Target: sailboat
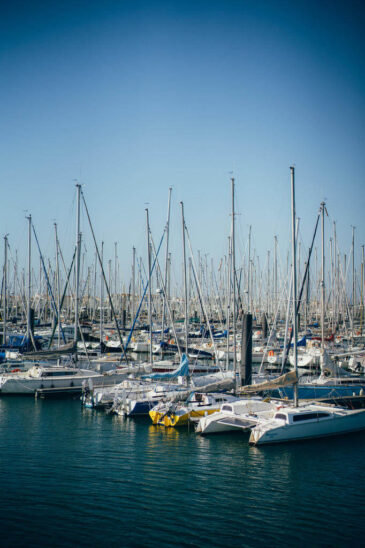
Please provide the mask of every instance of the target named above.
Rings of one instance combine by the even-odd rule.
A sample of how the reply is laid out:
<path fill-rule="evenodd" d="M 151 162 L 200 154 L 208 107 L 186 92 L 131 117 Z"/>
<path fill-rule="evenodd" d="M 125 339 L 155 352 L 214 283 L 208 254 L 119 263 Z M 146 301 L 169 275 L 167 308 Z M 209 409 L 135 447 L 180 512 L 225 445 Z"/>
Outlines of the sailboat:
<path fill-rule="evenodd" d="M 149 414 L 153 423 L 167 427 L 186 426 L 189 421 L 213 414 L 220 410 L 222 405 L 228 402 L 234 402 L 237 398 L 231 394 L 219 393 L 214 393 L 192 392 L 184 403 L 167 403 L 163 402 L 150 410 Z"/>
<path fill-rule="evenodd" d="M 294 406 L 285 406 L 274 413 L 272 417 L 261 418 L 250 432 L 249 444 L 258 445 L 301 440 L 349 433 L 365 429 L 365 409 L 351 410 L 344 408 L 311 404 L 298 405 L 298 383 L 294 384 Z M 292 219 L 292 258 L 293 280 L 293 349 L 294 367 L 296 374 L 298 369 L 297 358 L 297 329 L 298 325 L 297 314 L 296 273 L 296 236 L 295 225 L 296 221 L 295 208 L 295 198 L 294 167 L 291 167 Z M 322 314 L 322 350 L 324 351 L 324 240 L 324 218 L 325 204 L 322 203 Z"/>

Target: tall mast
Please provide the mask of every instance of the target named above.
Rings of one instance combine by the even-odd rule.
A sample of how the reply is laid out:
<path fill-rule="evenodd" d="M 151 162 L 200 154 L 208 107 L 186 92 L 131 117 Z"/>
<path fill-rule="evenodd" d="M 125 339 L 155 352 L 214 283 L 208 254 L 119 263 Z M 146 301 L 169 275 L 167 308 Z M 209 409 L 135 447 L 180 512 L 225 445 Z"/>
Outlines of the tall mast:
<path fill-rule="evenodd" d="M 150 337 L 149 338 L 149 348 L 150 362 L 152 365 L 152 355 L 153 357 L 152 350 L 152 304 L 151 281 L 151 247 L 150 238 L 149 215 L 149 211 L 147 207 L 146 212 L 146 224 L 147 236 L 148 258 L 148 313 L 149 333 Z"/>
<path fill-rule="evenodd" d="M 355 309 L 355 259 L 355 245 L 354 247 L 355 239 L 355 228 L 356 227 L 352 226 L 352 327 L 353 337 L 354 335 L 354 331 Z"/>
<path fill-rule="evenodd" d="M 136 254 L 136 250 L 134 246 L 132 249 L 132 292 L 131 313 L 131 325 L 133 324 L 135 313 L 135 291 L 136 287 L 135 280 L 135 270 Z"/>
<path fill-rule="evenodd" d="M 115 301 L 116 303 L 117 287 L 117 242 L 114 242 L 114 293 Z"/>
<path fill-rule="evenodd" d="M 8 239 L 6 234 L 4 237 L 4 287 L 3 310 L 3 342 L 2 340 L 3 345 L 6 345 L 7 329 L 7 310 L 8 306 L 7 297 L 8 293 L 7 284 L 7 280 L 8 260 L 7 256 L 8 248 Z"/>
<path fill-rule="evenodd" d="M 57 302 L 57 312 L 58 322 L 57 320 L 58 326 L 57 324 L 58 330 L 58 349 L 60 346 L 60 327 L 61 329 L 60 320 L 60 284 L 59 261 L 59 248 L 57 230 L 57 223 L 54 223 L 55 233 L 56 258 L 56 280 Z"/>
<path fill-rule="evenodd" d="M 31 336 L 31 273 L 31 234 L 32 218 L 30 214 L 27 218 L 28 222 L 28 276 L 27 299 L 27 334 L 28 346 Z"/>
<path fill-rule="evenodd" d="M 278 305 L 277 292 L 277 237 L 275 234 L 274 239 L 274 312 L 273 317 L 275 318 L 278 312 L 277 309 Z"/>
<path fill-rule="evenodd" d="M 322 261 L 321 284 L 321 341 L 322 351 L 324 351 L 324 332 L 325 310 L 325 257 L 324 236 L 325 238 L 324 229 L 324 221 L 325 203 L 323 202 L 321 203 L 322 231 Z"/>
<path fill-rule="evenodd" d="M 336 227 L 336 223 L 334 220 L 333 225 L 333 236 L 334 248 L 333 246 L 334 254 L 334 299 L 335 321 L 335 328 L 336 330 L 339 318 L 338 314 L 340 309 L 339 294 L 339 278 L 338 265 L 339 265 L 337 253 L 337 242 Z"/>
<path fill-rule="evenodd" d="M 226 325 L 227 336 L 226 347 L 226 368 L 228 372 L 229 367 L 230 331 L 230 325 L 231 303 L 231 282 L 232 278 L 231 273 L 231 267 L 232 263 L 231 258 L 231 238 L 229 235 L 228 240 L 228 263 L 227 268 L 228 266 L 227 279 L 228 280 L 227 287 L 227 302 Z"/>
<path fill-rule="evenodd" d="M 103 341 L 103 330 L 104 310 L 103 306 L 104 296 L 104 287 L 103 266 L 104 245 L 103 241 L 101 244 L 100 271 L 101 269 L 100 276 L 100 346 Z"/>
<path fill-rule="evenodd" d="M 361 309 L 360 307 L 361 313 L 360 327 L 361 337 L 363 333 L 363 318 L 364 304 L 363 300 L 364 296 L 363 290 L 364 286 L 364 245 L 362 245 L 362 253 L 361 272 Z"/>
<path fill-rule="evenodd" d="M 293 345 L 294 369 L 297 375 L 298 370 L 297 365 L 297 332 L 298 328 L 297 319 L 297 274 L 296 269 L 297 265 L 296 260 L 296 222 L 295 199 L 295 178 L 294 173 L 295 169 L 292 165 L 290 168 L 291 174 L 291 196 L 292 202 L 291 206 L 292 212 L 292 260 L 293 282 Z M 298 407 L 298 384 L 294 383 L 294 406 Z"/>
<path fill-rule="evenodd" d="M 248 274 L 247 293 L 247 297 L 248 313 L 252 312 L 251 311 L 251 224 L 249 227 L 249 234 L 248 255 Z"/>
<path fill-rule="evenodd" d="M 188 355 L 188 300 L 187 283 L 186 260 L 185 230 L 184 209 L 183 202 L 180 202 L 181 207 L 182 221 L 182 231 L 183 253 L 183 268 L 184 290 L 184 305 L 185 325 L 185 329 L 186 351 L 186 355 Z"/>
<path fill-rule="evenodd" d="M 166 229 L 166 243 L 165 264 L 164 283 L 163 306 L 162 325 L 161 340 L 164 341 L 165 318 L 166 310 L 167 288 L 168 267 L 169 249 L 169 233 L 170 217 L 171 195 L 172 191 L 172 187 L 169 187 L 168 206 L 167 218 Z"/>
<path fill-rule="evenodd" d="M 75 276 L 75 282 L 76 286 L 75 297 L 75 315 L 74 338 L 74 342 L 77 343 L 79 337 L 78 334 L 79 308 L 79 289 L 80 267 L 80 257 L 81 245 L 80 222 L 80 196 L 81 186 L 78 182 L 76 185 L 77 191 L 77 208 L 76 231 L 76 262 L 75 269 L 76 267 Z"/>
<path fill-rule="evenodd" d="M 233 365 L 235 380 L 235 384 L 237 390 L 238 387 L 237 357 L 237 347 L 236 332 L 236 274 L 235 251 L 235 193 L 234 195 L 235 188 L 235 184 L 234 178 L 231 178 L 232 202 L 232 265 L 233 287 L 233 351 L 233 358 L 234 362 Z"/>

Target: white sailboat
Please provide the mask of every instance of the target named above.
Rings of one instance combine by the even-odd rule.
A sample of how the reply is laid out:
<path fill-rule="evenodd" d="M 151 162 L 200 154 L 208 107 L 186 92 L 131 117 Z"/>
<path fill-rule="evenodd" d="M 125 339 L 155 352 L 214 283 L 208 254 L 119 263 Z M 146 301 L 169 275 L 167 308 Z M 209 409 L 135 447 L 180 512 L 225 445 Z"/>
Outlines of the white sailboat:
<path fill-rule="evenodd" d="M 200 418 L 196 428 L 196 432 L 202 435 L 217 433 L 222 433 L 239 430 L 244 431 L 248 430 L 257 424 L 259 417 L 265 416 L 272 416 L 273 412 L 276 408 L 275 403 L 271 402 L 263 401 L 262 398 L 255 397 L 238 400 L 223 404 L 220 411 Z"/>
<path fill-rule="evenodd" d="M 297 382 L 294 386 L 294 405 L 285 407 L 275 412 L 272 417 L 260 419 L 251 432 L 249 443 L 255 445 L 293 441 L 343 434 L 358 431 L 365 428 L 365 410 L 351 410 L 343 408 L 326 406 L 315 404 L 308 404 L 298 405 L 298 387 Z M 296 246 L 295 223 L 295 202 L 294 167 L 291 168 L 292 208 L 292 246 L 293 290 L 293 347 L 294 369 L 297 374 L 297 315 L 296 282 Z M 322 349 L 324 353 L 324 218 L 325 204 L 321 203 L 322 217 L 322 290 Z"/>
<path fill-rule="evenodd" d="M 297 407 L 287 406 L 279 410 L 270 418 L 261 418 L 257 425 L 252 429 L 250 437 L 250 444 L 258 445 L 301 440 L 349 433 L 361 430 L 365 428 L 365 412 L 363 409 L 357 410 L 352 410 L 314 404 L 307 404 Z"/>
<path fill-rule="evenodd" d="M 11 373 L 5 373 L 0 376 L 0 394 L 35 394 L 36 390 L 47 389 L 55 389 L 82 388 L 86 380 L 91 380 L 94 386 L 112 385 L 121 382 L 124 377 L 123 373 L 115 369 L 102 373 L 85 369 L 57 366 L 47 367 L 36 365 L 25 371 L 15 370 Z"/>

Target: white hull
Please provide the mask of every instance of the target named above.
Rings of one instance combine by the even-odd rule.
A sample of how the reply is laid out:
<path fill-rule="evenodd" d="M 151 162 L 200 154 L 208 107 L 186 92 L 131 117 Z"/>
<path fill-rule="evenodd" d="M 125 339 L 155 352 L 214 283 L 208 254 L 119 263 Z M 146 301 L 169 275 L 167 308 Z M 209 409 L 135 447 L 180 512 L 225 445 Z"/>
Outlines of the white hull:
<path fill-rule="evenodd" d="M 250 438 L 250 443 L 256 445 L 278 443 L 324 437 L 344 434 L 359 431 L 365 428 L 365 409 L 355 410 L 340 410 L 333 408 L 324 408 L 316 407 L 321 412 L 328 411 L 328 417 L 317 420 L 313 420 L 289 424 L 285 424 L 281 421 L 274 418 L 269 421 L 264 421 L 260 423 L 252 430 Z"/>
<path fill-rule="evenodd" d="M 84 383 L 90 379 L 94 387 L 98 387 L 115 384 L 120 382 L 125 378 L 125 374 L 121 373 L 105 374 L 100 374 L 89 372 L 89 374 L 76 375 L 60 377 L 46 378 L 25 378 L 20 375 L 13 374 L 0 376 L 0 395 L 5 394 L 34 394 L 37 390 L 55 388 L 59 389 L 66 388 L 82 388 Z"/>
<path fill-rule="evenodd" d="M 274 404 L 257 399 L 242 399 L 229 404 L 223 404 L 221 411 L 201 418 L 197 424 L 196 432 L 203 435 L 227 432 L 238 430 L 245 431 L 255 426 L 258 416 L 273 414 L 275 408 Z"/>

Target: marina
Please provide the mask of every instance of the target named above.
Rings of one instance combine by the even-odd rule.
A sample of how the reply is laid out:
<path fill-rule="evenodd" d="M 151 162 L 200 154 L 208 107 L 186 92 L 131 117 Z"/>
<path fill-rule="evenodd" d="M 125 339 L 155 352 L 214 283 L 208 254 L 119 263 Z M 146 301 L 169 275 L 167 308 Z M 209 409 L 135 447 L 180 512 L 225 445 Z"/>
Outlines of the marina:
<path fill-rule="evenodd" d="M 169 546 L 178 531 L 185 532 L 178 545 L 233 545 L 301 544 L 327 545 L 338 525 L 336 504 L 341 500 L 342 519 L 350 520 L 351 528 L 340 542 L 356 544 L 364 531 L 355 504 L 361 509 L 362 490 L 356 491 L 365 473 L 356 460 L 365 453 L 365 418 L 364 254 L 361 263 L 360 296 L 354 291 L 350 308 L 344 286 L 344 299 L 327 301 L 325 290 L 325 203 L 321 203 L 302 278 L 298 280 L 301 264 L 297 258 L 295 167 L 290 167 L 291 201 L 291 264 L 282 282 L 286 299 L 277 300 L 277 279 L 265 301 L 252 287 L 246 301 L 236 278 L 235 213 L 235 179 L 231 178 L 232 205 L 230 246 L 220 290 L 202 282 L 207 273 L 202 265 L 197 269 L 182 205 L 183 274 L 180 291 L 173 296 L 167 290 L 169 270 L 161 271 L 156 250 L 152 258 L 152 235 L 147 212 L 148 271 L 137 293 L 133 268 L 129 293 L 112 292 L 112 281 L 107 279 L 83 190 L 77 182 L 76 248 L 62 292 L 57 262 L 59 248 L 56 236 L 56 269 L 43 270 L 44 294 L 31 292 L 33 272 L 28 268 L 28 288 L 18 295 L 9 286 L 9 242 L 5 239 L 1 308 L 0 428 L 4 469 L 1 480 L 10 500 L 5 495 L 3 515 L 5 546 L 41 545 L 85 545 Z M 84 207 L 94 241 L 96 260 L 93 273 L 94 287 L 81 294 L 86 285 L 80 265 L 81 203 Z M 322 268 L 316 280 L 320 288 L 320 298 L 309 299 L 311 257 L 317 229 L 321 222 Z M 328 474 L 339 474 L 337 458 L 346 447 L 347 472 L 336 478 L 335 495 L 326 492 Z M 316 469 L 316 488 L 322 483 L 321 500 L 309 506 L 302 500 L 314 500 L 309 461 Z M 17 511 L 20 487 L 23 491 L 18 513 L 23 526 L 18 533 L 10 516 Z M 31 265 L 32 219 L 28 217 L 28 265 Z M 34 495 L 36 520 L 30 518 L 31 491 Z M 32 448 L 30 462 L 22 463 L 29 443 Z M 306 526 L 314 511 L 316 527 Z M 96 295 L 96 277 L 100 274 L 99 299 Z M 337 285 L 331 277 L 331 292 L 336 296 Z M 20 443 L 20 457 L 10 464 Z M 23 311 L 17 312 L 17 300 L 23 300 Z M 67 520 L 71 533 L 59 524 Z M 70 287 L 70 272 L 74 272 L 74 286 Z M 293 516 L 292 507 L 300 505 L 300 511 Z M 329 449 L 336 454 L 327 463 Z M 251 284 L 249 268 L 244 275 Z M 300 325 L 301 309 L 306 320 Z M 169 235 L 168 221 L 163 235 Z"/>
<path fill-rule="evenodd" d="M 364 141 L 365 113 L 365 7 L 359 2 L 337 3 L 234 0 L 192 1 L 139 0 L 65 1 L 61 2 L 5 3 L 1 10 L 0 163 L 0 548 L 212 548 L 326 548 L 356 548 L 364 545 L 365 465 L 365 166 Z"/>

